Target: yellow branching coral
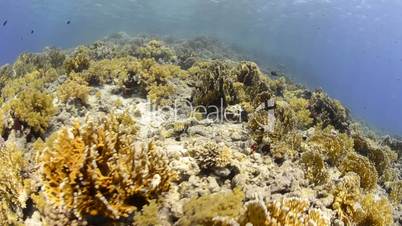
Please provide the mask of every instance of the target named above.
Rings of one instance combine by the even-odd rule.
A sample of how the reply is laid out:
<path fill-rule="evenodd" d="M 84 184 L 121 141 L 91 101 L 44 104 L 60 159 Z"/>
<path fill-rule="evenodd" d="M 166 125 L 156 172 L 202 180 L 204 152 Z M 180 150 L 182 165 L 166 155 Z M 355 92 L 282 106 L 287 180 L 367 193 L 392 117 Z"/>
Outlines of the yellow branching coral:
<path fill-rule="evenodd" d="M 89 50 L 87 47 L 81 46 L 75 50 L 75 52 L 64 61 L 64 66 L 67 72 L 80 72 L 88 68 L 90 64 L 90 59 L 91 61 Z"/>
<path fill-rule="evenodd" d="M 22 126 L 25 126 L 31 129 L 36 133 L 43 134 L 49 126 L 49 123 L 55 112 L 55 109 L 53 105 L 53 98 L 48 94 L 35 89 L 27 89 L 18 94 L 17 97 L 13 99 L 6 103 L 3 110 L 11 112 L 11 117 L 13 118 L 14 128 L 21 129 Z"/>
<path fill-rule="evenodd" d="M 150 100 L 154 103 L 161 105 L 169 104 L 168 99 L 172 97 L 176 90 L 173 84 L 173 80 L 183 78 L 187 75 L 185 71 L 181 70 L 178 66 L 167 64 L 159 64 L 153 61 L 147 60 L 142 62 L 144 68 L 141 73 L 138 73 L 138 78 L 140 87 L 146 91 Z"/>
<path fill-rule="evenodd" d="M 138 73 L 142 70 L 142 63 L 135 58 L 131 57 L 122 57 L 124 58 L 103 59 L 105 60 L 95 61 L 91 62 L 90 66 L 87 70 L 82 73 L 84 77 L 89 84 L 106 84 L 114 82 L 112 81 L 122 80 L 128 77 L 129 73 L 134 75 Z"/>
<path fill-rule="evenodd" d="M 168 63 L 169 62 L 174 62 L 178 59 L 177 58 L 174 51 L 170 48 L 165 45 L 160 41 L 155 40 L 151 40 L 144 46 L 139 48 L 137 54 L 139 58 L 152 58 L 156 60 L 156 61 L 160 61 Z"/>
<path fill-rule="evenodd" d="M 16 77 L 18 77 L 31 72 L 40 68 L 42 68 L 45 66 L 43 60 L 44 62 L 43 57 L 42 58 L 39 54 L 27 53 L 22 53 L 17 59 L 13 66 L 13 69 L 15 72 Z"/>
<path fill-rule="evenodd" d="M 329 174 L 326 168 L 325 163 L 323 159 L 321 154 L 318 152 L 313 150 L 309 150 L 311 151 L 304 152 L 301 157 L 301 161 L 304 166 L 306 170 L 305 175 L 307 179 L 313 183 L 318 185 L 326 183 L 329 177 Z"/>
<path fill-rule="evenodd" d="M 287 226 L 307 226 L 311 225 L 324 226 L 329 226 L 329 220 L 322 216 L 321 212 L 319 210 L 310 208 L 310 202 L 296 198 L 283 198 L 282 200 L 276 201 L 272 201 L 266 204 L 260 201 L 253 201 L 246 203 L 246 211 L 241 220 L 242 224 L 240 225 L 247 225 L 247 223 L 252 223 L 253 225 L 270 226 L 286 225 Z"/>
<path fill-rule="evenodd" d="M 353 135 L 354 143 L 354 147 L 357 152 L 364 155 L 368 157 L 368 158 L 375 166 L 378 173 L 381 177 L 381 181 L 384 182 L 395 180 L 395 176 L 391 175 L 393 174 L 392 164 L 396 161 L 398 157 L 397 153 L 393 151 L 387 146 L 383 146 L 379 144 L 373 140 L 362 136 L 358 134 Z"/>
<path fill-rule="evenodd" d="M 73 128 L 63 128 L 59 131 L 53 145 L 49 145 L 42 151 L 41 162 L 43 163 L 42 170 L 43 191 L 50 204 L 66 209 L 80 219 L 89 216 L 101 216 L 116 219 L 126 217 L 134 211 L 136 205 L 141 205 L 142 200 L 147 200 L 155 197 L 163 192 L 168 190 L 175 175 L 170 169 L 163 155 L 157 151 L 155 146 L 152 142 L 145 147 L 140 144 L 133 144 L 133 140 L 137 130 L 134 120 L 126 114 L 116 115 L 112 114 L 98 121 L 89 121 L 82 127 L 76 123 Z"/>
<path fill-rule="evenodd" d="M 241 221 L 241 225 L 247 225 L 245 224 L 250 223 L 253 225 L 259 225 L 264 226 L 268 224 L 267 220 L 269 216 L 269 214 L 266 206 L 265 203 L 260 200 L 252 200 L 254 201 L 250 201 L 245 204 L 245 209 L 246 209 L 240 220 Z"/>
<path fill-rule="evenodd" d="M 391 182 L 390 189 L 390 199 L 392 202 L 396 204 L 401 203 L 402 199 L 402 182 L 401 180 L 397 180 L 399 181 Z"/>
<path fill-rule="evenodd" d="M 57 92 L 58 99 L 63 103 L 65 103 L 69 101 L 70 100 L 76 100 L 81 101 L 79 102 L 86 105 L 90 89 L 87 82 L 85 81 L 80 77 L 74 73 L 69 74 L 71 77 L 58 87 Z"/>
<path fill-rule="evenodd" d="M 233 219 L 238 219 L 243 212 L 243 205 L 244 193 L 239 189 L 235 189 L 230 192 L 223 192 L 206 195 L 198 198 L 192 198 L 189 202 L 184 205 L 183 210 L 184 214 L 176 224 L 180 226 L 201 225 L 214 225 L 214 218 L 221 217 L 227 217 Z"/>
<path fill-rule="evenodd" d="M 317 150 L 322 153 L 325 159 L 328 159 L 331 164 L 336 165 L 339 163 L 340 158 L 344 156 L 347 153 L 353 151 L 353 140 L 346 134 L 340 133 L 340 134 L 329 127 L 323 130 L 315 128 L 314 134 L 308 138 L 307 142 L 311 147 L 311 149 Z"/>
<path fill-rule="evenodd" d="M 192 155 L 197 161 L 197 162 L 201 169 L 205 170 L 209 170 L 218 167 L 224 167 L 230 164 L 231 158 L 231 151 L 228 147 L 219 145 L 219 144 L 211 142 L 208 142 L 202 146 L 198 147 L 193 150 L 192 151 Z"/>
<path fill-rule="evenodd" d="M 300 128 L 308 128 L 312 125 L 313 121 L 310 111 L 308 110 L 309 102 L 307 99 L 301 98 L 298 97 L 288 92 L 288 93 L 285 94 L 287 100 L 291 108 L 292 108 L 296 115 L 297 121 L 297 127 Z"/>
<path fill-rule="evenodd" d="M 169 64 L 160 64 L 152 59 L 145 59 L 139 60 L 132 57 L 123 57 L 125 58 L 107 59 L 92 63 L 89 69 L 83 73 L 88 83 L 93 84 L 98 84 L 113 83 L 120 87 L 125 94 L 136 92 L 147 94 L 149 99 L 154 103 L 159 104 L 164 104 L 171 96 L 176 91 L 172 80 L 182 78 L 186 76 L 186 72 L 180 69 L 178 66 Z"/>
<path fill-rule="evenodd" d="M 360 203 L 362 197 L 360 187 L 360 176 L 353 172 L 348 172 L 336 186 L 332 192 L 334 196 L 334 201 L 332 205 L 333 209 L 337 212 L 338 217 L 344 222 L 350 225 L 358 221 L 362 218 L 363 214 Z"/>
<path fill-rule="evenodd" d="M 271 144 L 270 147 L 270 152 L 271 152 L 274 159 L 278 160 L 282 160 L 288 158 L 293 158 L 296 154 L 300 150 L 302 142 L 302 138 L 301 134 L 296 131 L 291 131 L 283 135 L 283 136 L 280 141 L 276 141 Z"/>
<path fill-rule="evenodd" d="M 260 110 L 254 112 L 250 117 L 248 124 L 248 128 L 254 141 L 258 144 L 262 144 L 274 149 L 273 151 L 279 154 L 280 159 L 286 155 L 292 156 L 297 150 L 300 145 L 301 141 L 301 137 L 294 131 L 296 123 L 295 115 L 293 111 L 286 102 L 282 101 L 277 101 L 275 105 L 274 111 Z"/>
<path fill-rule="evenodd" d="M 329 221 L 323 217 L 321 215 L 319 211 L 314 209 L 309 209 L 309 202 L 307 201 L 296 198 L 285 198 L 280 201 L 274 201 L 267 204 L 267 209 L 269 213 L 267 220 L 267 225 L 287 225 L 291 226 L 306 225 L 310 225 L 325 226 L 329 225 Z"/>
<path fill-rule="evenodd" d="M 377 198 L 373 196 L 375 195 L 369 194 L 362 199 L 361 204 L 362 208 L 364 211 L 364 215 L 361 220 L 357 223 L 357 225 L 362 226 L 387 226 L 392 224 L 393 222 L 392 211 L 393 210 L 391 205 L 387 199 L 385 198 Z"/>
<path fill-rule="evenodd" d="M 26 202 L 29 197 L 29 181 L 23 178 L 24 170 L 27 164 L 26 160 L 24 158 L 23 153 L 12 141 L 8 141 L 4 144 L 3 142 L 0 151 L 0 220 L 1 224 L 14 225 L 22 225 L 23 210 L 26 206 Z"/>
<path fill-rule="evenodd" d="M 47 70 L 35 70 L 30 73 L 26 74 L 23 76 L 8 81 L 7 85 L 1 91 L 1 96 L 4 100 L 8 100 L 14 97 L 22 91 L 29 88 L 41 90 L 45 89 L 45 85 L 57 79 L 57 71 L 54 69 Z"/>
<path fill-rule="evenodd" d="M 359 175 L 361 183 L 361 187 L 365 189 L 370 190 L 374 189 L 377 185 L 378 177 L 377 172 L 374 166 L 369 160 L 368 158 L 357 154 L 358 153 L 350 152 L 345 157 L 339 165 L 338 167 L 341 172 L 345 174 L 348 172 L 354 172 Z"/>

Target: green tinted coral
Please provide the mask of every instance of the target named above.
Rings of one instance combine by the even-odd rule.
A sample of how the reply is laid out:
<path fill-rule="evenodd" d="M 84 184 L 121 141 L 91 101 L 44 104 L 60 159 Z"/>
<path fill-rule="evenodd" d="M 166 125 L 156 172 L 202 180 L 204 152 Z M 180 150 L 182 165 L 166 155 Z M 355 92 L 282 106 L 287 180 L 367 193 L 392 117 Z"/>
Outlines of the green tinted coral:
<path fill-rule="evenodd" d="M 87 47 L 81 46 L 74 51 L 71 56 L 67 57 L 67 58 L 64 62 L 64 67 L 68 73 L 73 72 L 80 72 L 84 70 L 89 68 L 91 58 L 90 57 L 89 50 Z"/>
<path fill-rule="evenodd" d="M 217 217 L 227 217 L 235 219 L 239 218 L 243 211 L 243 202 L 244 196 L 243 192 L 239 189 L 234 189 L 233 192 L 223 192 L 206 195 L 198 198 L 192 198 L 189 202 L 184 205 L 183 210 L 183 216 L 178 220 L 177 225 L 181 226 L 200 225 L 213 225 L 213 219 Z"/>

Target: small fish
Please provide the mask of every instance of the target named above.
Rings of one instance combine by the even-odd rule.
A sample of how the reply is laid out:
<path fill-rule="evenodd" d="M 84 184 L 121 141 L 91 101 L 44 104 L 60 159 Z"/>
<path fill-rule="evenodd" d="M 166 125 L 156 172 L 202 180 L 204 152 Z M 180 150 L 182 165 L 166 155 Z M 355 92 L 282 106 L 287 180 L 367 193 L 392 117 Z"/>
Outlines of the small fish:
<path fill-rule="evenodd" d="M 67 25 L 71 23 L 71 21 L 69 19 L 66 23 Z"/>
<path fill-rule="evenodd" d="M 32 31 L 29 33 L 34 34 L 34 30 L 30 30 Z"/>
<path fill-rule="evenodd" d="M 9 20 L 5 20 L 2 25 L 5 26 L 7 25 L 8 21 Z"/>

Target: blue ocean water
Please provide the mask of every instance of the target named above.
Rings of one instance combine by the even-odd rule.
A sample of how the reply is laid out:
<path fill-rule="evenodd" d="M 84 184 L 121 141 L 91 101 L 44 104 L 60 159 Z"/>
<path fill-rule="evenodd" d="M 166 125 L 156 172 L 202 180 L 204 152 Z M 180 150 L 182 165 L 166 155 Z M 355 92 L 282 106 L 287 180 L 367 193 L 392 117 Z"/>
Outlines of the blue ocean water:
<path fill-rule="evenodd" d="M 333 97 L 339 99 L 350 109 L 355 117 L 366 121 L 377 129 L 387 132 L 402 135 L 402 47 L 402 1 L 398 0 L 112 0 L 0 0 L 0 64 L 12 63 L 20 53 L 26 51 L 40 51 L 47 46 L 66 48 L 94 41 L 112 33 L 122 31 L 130 34 L 143 33 L 180 37 L 207 36 L 217 38 L 244 50 L 260 64 L 283 70 L 296 80 L 312 88 L 322 87 Z M 7 25 L 2 25 L 7 19 Z"/>

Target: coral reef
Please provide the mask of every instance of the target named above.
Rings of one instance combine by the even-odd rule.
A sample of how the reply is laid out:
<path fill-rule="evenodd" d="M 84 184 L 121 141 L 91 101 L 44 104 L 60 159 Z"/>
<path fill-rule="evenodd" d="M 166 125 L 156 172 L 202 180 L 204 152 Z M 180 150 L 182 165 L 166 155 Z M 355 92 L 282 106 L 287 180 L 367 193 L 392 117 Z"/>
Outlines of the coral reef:
<path fill-rule="evenodd" d="M 134 37 L 119 32 L 106 38 L 71 50 L 46 49 L 41 53 L 24 53 L 14 63 L 0 67 L 0 225 L 206 225 L 224 226 L 245 225 L 397 225 L 401 223 L 401 141 L 396 137 L 382 137 L 349 118 L 349 111 L 338 101 L 331 98 L 321 90 L 312 91 L 291 81 L 283 72 L 263 70 L 268 65 L 258 65 L 235 52 L 218 41 L 202 37 L 186 40 L 165 39 L 144 35 Z M 205 111 L 193 105 L 204 105 Z"/>

